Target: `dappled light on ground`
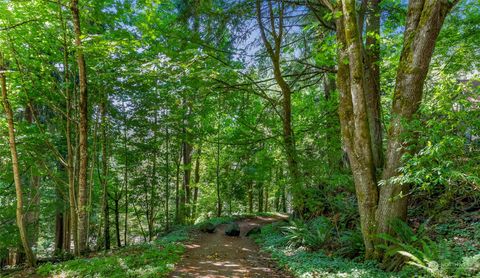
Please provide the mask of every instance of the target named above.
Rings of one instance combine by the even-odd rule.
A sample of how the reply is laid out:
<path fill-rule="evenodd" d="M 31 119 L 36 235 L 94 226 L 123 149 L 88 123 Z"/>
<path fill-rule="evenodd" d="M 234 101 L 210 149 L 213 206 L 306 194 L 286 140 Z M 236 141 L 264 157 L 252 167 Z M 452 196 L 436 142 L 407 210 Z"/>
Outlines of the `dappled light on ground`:
<path fill-rule="evenodd" d="M 253 219 L 247 219 L 238 222 L 241 232 L 240 237 L 232 237 L 226 236 L 224 232 L 226 225 L 220 225 L 214 234 L 210 234 L 202 233 L 197 235 L 193 241 L 185 245 L 187 249 L 183 258 L 170 277 L 174 278 L 179 277 L 206 277 L 210 278 L 231 277 L 290 277 L 288 274 L 276 268 L 275 264 L 268 255 L 260 251 L 258 246 L 251 240 L 245 236 L 248 231 L 257 226 L 277 220 L 275 218 L 261 217 Z"/>

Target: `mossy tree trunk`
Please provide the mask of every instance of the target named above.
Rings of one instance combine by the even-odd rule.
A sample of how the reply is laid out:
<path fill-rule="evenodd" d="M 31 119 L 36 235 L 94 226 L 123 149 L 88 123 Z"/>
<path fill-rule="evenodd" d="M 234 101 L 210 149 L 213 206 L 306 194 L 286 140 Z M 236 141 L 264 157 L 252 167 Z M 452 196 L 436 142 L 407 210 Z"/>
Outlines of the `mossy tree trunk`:
<path fill-rule="evenodd" d="M 384 255 L 376 247 L 374 233 L 391 233 L 389 222 L 394 218 L 406 219 L 408 185 L 391 183 L 391 178 L 397 175 L 406 147 L 402 139 L 405 132 L 405 127 L 417 111 L 421 102 L 424 82 L 427 74 L 436 39 L 446 16 L 457 1 L 425 0 L 413 0 L 409 2 L 403 48 L 397 73 L 396 84 L 391 111 L 392 121 L 388 132 L 387 149 L 385 157 L 381 152 L 381 127 L 378 123 L 380 116 L 379 95 L 379 81 L 380 75 L 378 64 L 380 60 L 377 36 L 369 37 L 367 34 L 366 47 L 363 43 L 361 33 L 363 21 L 358 18 L 355 0 L 344 0 L 336 4 L 324 0 L 320 1 L 334 13 L 342 15 L 336 19 L 338 54 L 337 86 L 340 92 L 340 104 L 339 109 L 342 137 L 349 159 L 354 179 L 359 208 L 361 227 L 366 248 L 366 258 L 380 258 Z M 374 34 L 380 30 L 378 1 L 371 0 L 366 2 L 368 12 L 367 21 L 367 33 Z M 383 168 L 382 179 L 387 183 L 378 189 L 377 174 Z"/>

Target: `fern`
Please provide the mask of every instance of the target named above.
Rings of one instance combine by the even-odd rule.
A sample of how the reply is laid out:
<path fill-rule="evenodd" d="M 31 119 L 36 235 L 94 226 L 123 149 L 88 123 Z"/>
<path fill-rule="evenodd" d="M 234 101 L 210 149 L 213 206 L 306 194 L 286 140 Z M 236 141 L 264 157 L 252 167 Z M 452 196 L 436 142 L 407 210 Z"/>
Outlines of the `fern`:
<path fill-rule="evenodd" d="M 448 277 L 448 275 L 442 270 L 440 262 L 442 258 L 442 254 L 446 252 L 446 244 L 443 242 L 437 243 L 429 239 L 426 234 L 425 224 L 420 226 L 417 232 L 416 232 L 403 221 L 397 219 L 391 222 L 391 226 L 395 233 L 396 237 L 386 234 L 379 234 L 377 237 L 384 240 L 387 244 L 381 246 L 386 250 L 385 252 L 386 256 L 392 257 L 398 254 L 402 256 L 406 259 L 406 263 L 424 270 L 434 277 Z"/>
<path fill-rule="evenodd" d="M 329 239 L 331 235 L 332 230 L 332 226 L 330 222 L 327 218 L 323 217 L 319 217 L 309 222 L 305 222 L 301 220 L 294 220 L 290 221 L 289 225 L 282 228 L 285 235 L 288 240 L 290 246 L 295 248 L 300 247 L 305 247 L 311 250 L 316 250 L 322 247 Z"/>

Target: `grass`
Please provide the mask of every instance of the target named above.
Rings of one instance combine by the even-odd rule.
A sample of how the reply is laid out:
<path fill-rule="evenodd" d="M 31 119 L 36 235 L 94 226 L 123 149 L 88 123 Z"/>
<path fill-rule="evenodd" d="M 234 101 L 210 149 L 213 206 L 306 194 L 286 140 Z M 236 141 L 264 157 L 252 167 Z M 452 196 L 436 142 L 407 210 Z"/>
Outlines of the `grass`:
<path fill-rule="evenodd" d="M 188 233 L 186 229 L 179 229 L 153 242 L 144 244 L 131 246 L 108 252 L 98 256 L 90 258 L 80 258 L 55 264 L 47 263 L 40 266 L 37 270 L 37 274 L 42 276 L 75 277 L 112 277 L 116 278 L 131 277 L 166 277 L 173 269 L 175 263 L 179 261 L 184 251 L 184 247 L 179 242 L 188 239 Z"/>

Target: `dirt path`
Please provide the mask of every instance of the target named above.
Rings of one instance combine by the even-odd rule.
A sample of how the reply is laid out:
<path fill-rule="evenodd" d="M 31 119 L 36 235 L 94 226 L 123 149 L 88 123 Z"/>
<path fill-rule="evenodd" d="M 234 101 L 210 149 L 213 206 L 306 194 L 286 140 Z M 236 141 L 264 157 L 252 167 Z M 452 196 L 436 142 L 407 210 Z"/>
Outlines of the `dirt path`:
<path fill-rule="evenodd" d="M 283 277 L 288 278 L 290 275 L 276 268 L 274 263 L 267 253 L 261 252 L 258 246 L 250 239 L 244 236 L 252 228 L 279 220 L 279 218 L 269 217 L 256 217 L 256 218 L 237 221 L 240 227 L 241 232 L 240 237 L 229 237 L 224 234 L 225 225 L 218 226 L 215 234 L 200 233 L 194 236 L 193 240 L 186 244 L 187 249 L 182 259 L 170 277 L 174 278 L 179 277 L 206 277 L 210 278 L 231 277 Z"/>

